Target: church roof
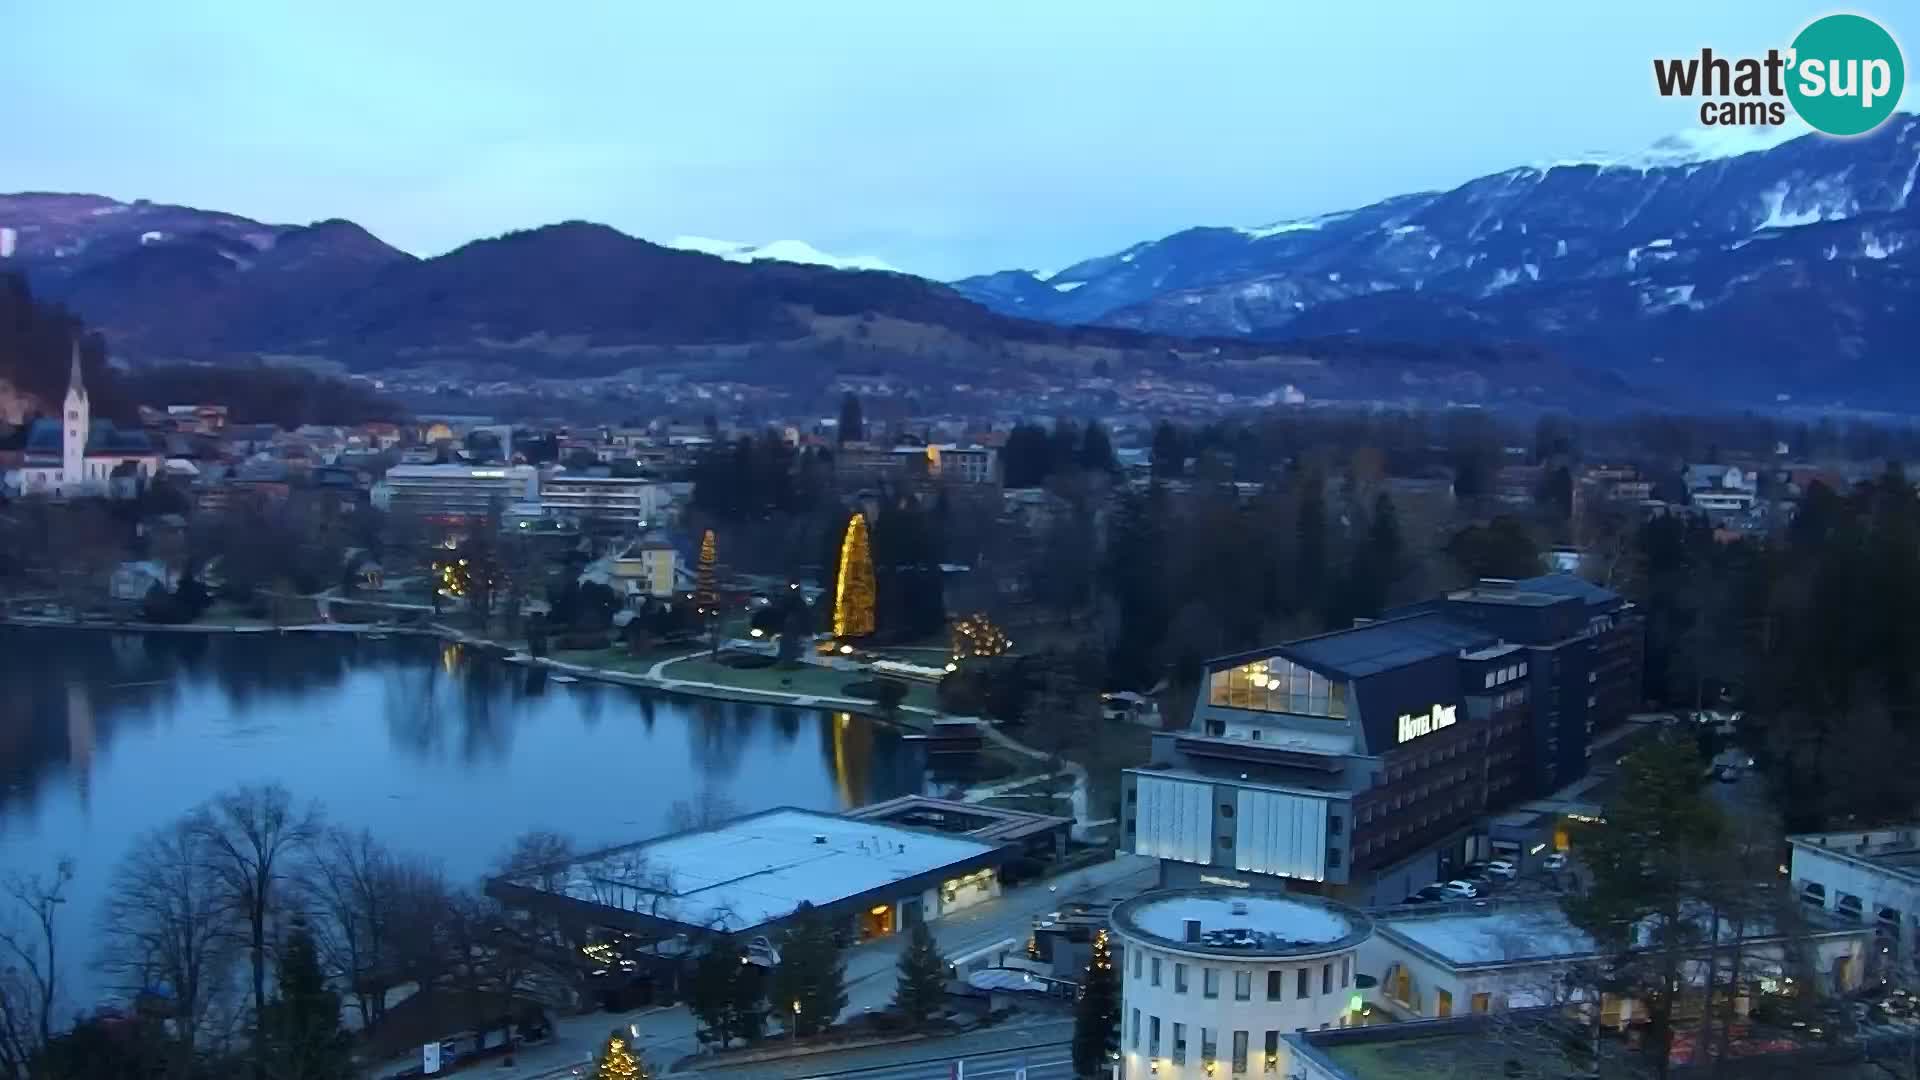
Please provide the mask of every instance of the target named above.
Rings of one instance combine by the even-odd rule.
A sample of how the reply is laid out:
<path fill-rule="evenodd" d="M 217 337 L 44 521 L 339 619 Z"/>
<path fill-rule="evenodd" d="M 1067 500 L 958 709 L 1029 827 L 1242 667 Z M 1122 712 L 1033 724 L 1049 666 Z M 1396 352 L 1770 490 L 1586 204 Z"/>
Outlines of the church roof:
<path fill-rule="evenodd" d="M 90 456 L 136 456 L 153 454 L 157 452 L 147 432 L 139 429 L 119 429 L 111 421 L 101 420 L 90 424 L 85 453 Z M 29 430 L 25 450 L 28 455 L 58 458 L 62 455 L 62 426 L 58 420 L 42 418 L 34 421 Z"/>

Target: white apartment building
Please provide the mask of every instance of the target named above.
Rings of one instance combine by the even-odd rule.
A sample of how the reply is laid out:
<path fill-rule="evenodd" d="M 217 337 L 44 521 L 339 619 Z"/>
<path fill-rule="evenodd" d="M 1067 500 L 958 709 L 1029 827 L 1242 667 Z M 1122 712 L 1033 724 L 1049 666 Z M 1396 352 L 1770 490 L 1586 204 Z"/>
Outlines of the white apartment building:
<path fill-rule="evenodd" d="M 485 517 L 497 503 L 503 512 L 516 504 L 539 501 L 540 483 L 538 471 L 530 466 L 478 466 L 458 464 L 400 464 L 389 469 L 373 497 L 375 503 L 397 512 L 408 512 L 431 518 L 470 520 Z"/>
<path fill-rule="evenodd" d="M 1875 956 L 1892 970 L 1920 974 L 1920 852 L 1920 824 L 1866 830 L 1795 835 L 1788 838 L 1791 849 L 1790 877 L 1796 894 L 1808 908 L 1817 908 L 1841 922 L 1870 928 L 1878 943 Z"/>
<path fill-rule="evenodd" d="M 664 523 L 669 499 L 666 485 L 655 480 L 636 477 L 593 476 L 571 473 L 563 469 L 550 474 L 540 483 L 539 498 L 546 516 L 578 522 L 585 520 L 613 521 L 643 527 Z"/>
<path fill-rule="evenodd" d="M 1355 989 L 1358 948 L 1372 935 L 1372 921 L 1356 910 L 1309 896 L 1218 886 L 1151 891 L 1116 906 L 1110 921 L 1120 943 L 1123 994 L 1121 1060 L 1124 1080 L 1214 1080 L 1246 1075 L 1277 1076 L 1287 1074 L 1286 1033 L 1344 1026 L 1362 1003 Z"/>

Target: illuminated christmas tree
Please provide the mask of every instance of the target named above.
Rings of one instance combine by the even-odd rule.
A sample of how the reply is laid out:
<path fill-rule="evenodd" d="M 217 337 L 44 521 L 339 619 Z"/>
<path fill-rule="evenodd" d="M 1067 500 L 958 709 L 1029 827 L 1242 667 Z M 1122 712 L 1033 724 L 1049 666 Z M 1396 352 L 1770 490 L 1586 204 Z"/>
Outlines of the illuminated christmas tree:
<path fill-rule="evenodd" d="M 715 533 L 710 529 L 705 531 L 699 552 L 695 600 L 697 613 L 705 618 L 716 618 L 719 613 L 719 603 L 717 593 L 717 553 Z"/>
<path fill-rule="evenodd" d="M 1081 985 L 1072 1044 L 1072 1056 L 1077 1076 L 1091 1076 L 1104 1071 L 1113 1054 L 1119 1047 L 1119 1026 L 1121 1003 L 1118 975 L 1113 963 L 1108 933 L 1102 928 L 1094 938 L 1091 959 Z"/>
<path fill-rule="evenodd" d="M 630 1049 L 625 1038 L 617 1032 L 610 1035 L 597 1060 L 592 1076 L 593 1080 L 647 1080 L 651 1076 L 642 1062 Z"/>
<path fill-rule="evenodd" d="M 835 637 L 844 639 L 871 635 L 875 628 L 875 581 L 866 523 L 863 515 L 856 513 L 851 516 L 842 544 L 834 605 L 833 632 Z"/>

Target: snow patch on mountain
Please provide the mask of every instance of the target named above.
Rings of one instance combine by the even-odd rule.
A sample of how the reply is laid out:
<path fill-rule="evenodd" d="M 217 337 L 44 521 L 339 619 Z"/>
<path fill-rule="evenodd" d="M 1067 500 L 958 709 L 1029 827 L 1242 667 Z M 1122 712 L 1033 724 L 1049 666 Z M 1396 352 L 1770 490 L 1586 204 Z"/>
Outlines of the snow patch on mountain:
<path fill-rule="evenodd" d="M 1787 124 L 1750 127 L 1699 127 L 1664 136 L 1643 150 L 1629 153 L 1592 152 L 1533 166 L 1538 171 L 1544 172 L 1561 167 L 1597 166 L 1603 169 L 1633 169 L 1644 172 L 1655 168 L 1695 165 L 1769 150 L 1791 140 L 1812 134 L 1811 127 L 1796 118 Z"/>
<path fill-rule="evenodd" d="M 1821 221 L 1821 212 L 1817 206 L 1791 211 L 1784 210 L 1786 200 L 1791 190 L 1791 185 L 1784 181 L 1762 193 L 1762 197 L 1767 212 L 1756 229 L 1795 227 Z"/>
<path fill-rule="evenodd" d="M 1257 227 L 1235 227 L 1235 231 L 1251 239 L 1261 239 L 1276 235 L 1292 232 L 1317 230 L 1328 224 L 1350 216 L 1351 211 L 1341 211 L 1308 218 L 1288 220 Z"/>
<path fill-rule="evenodd" d="M 1059 282 L 1052 286 L 1055 291 L 1063 293 L 1071 292 L 1085 285 L 1086 281 Z"/>
<path fill-rule="evenodd" d="M 860 270 L 899 273 L 904 272 L 879 258 L 868 255 L 842 256 L 823 252 L 800 240 L 782 240 L 760 245 L 695 236 L 679 236 L 666 245 L 670 247 L 713 255 L 735 262 L 749 262 L 767 260 L 821 266 L 844 270 Z"/>

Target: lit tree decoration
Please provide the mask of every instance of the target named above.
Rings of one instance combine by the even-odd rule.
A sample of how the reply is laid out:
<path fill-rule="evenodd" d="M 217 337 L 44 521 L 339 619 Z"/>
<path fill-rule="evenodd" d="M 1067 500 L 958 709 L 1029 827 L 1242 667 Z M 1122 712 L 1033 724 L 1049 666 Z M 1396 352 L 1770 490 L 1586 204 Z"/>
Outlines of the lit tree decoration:
<path fill-rule="evenodd" d="M 1003 655 L 1011 648 L 1012 642 L 1002 630 L 991 622 L 985 613 L 977 613 L 955 621 L 952 632 L 952 654 L 955 661 L 976 657 L 995 657 Z"/>
<path fill-rule="evenodd" d="M 650 1076 L 644 1065 L 628 1046 L 626 1039 L 616 1032 L 610 1035 L 598 1058 L 592 1076 L 594 1080 L 647 1080 Z"/>
<path fill-rule="evenodd" d="M 717 551 L 715 533 L 710 529 L 704 532 L 699 553 L 695 600 L 697 613 L 709 619 L 719 615 L 719 603 L 717 593 Z"/>
<path fill-rule="evenodd" d="M 433 563 L 433 570 L 436 581 L 436 587 L 440 595 L 451 597 L 464 597 L 469 591 L 473 580 L 468 560 L 451 551 Z"/>
<path fill-rule="evenodd" d="M 866 523 L 863 514 L 856 513 L 851 516 L 843 539 L 835 595 L 833 633 L 836 638 L 864 637 L 873 633 L 875 626 L 875 597 L 876 589 Z"/>
<path fill-rule="evenodd" d="M 1113 964 L 1108 932 L 1102 928 L 1094 938 L 1090 962 L 1083 979 L 1077 1004 L 1072 1045 L 1073 1061 L 1077 1075 L 1090 1076 L 1102 1071 L 1119 1047 L 1119 1025 L 1121 1002 L 1117 973 Z"/>

